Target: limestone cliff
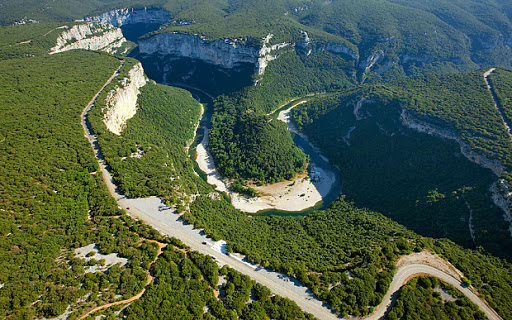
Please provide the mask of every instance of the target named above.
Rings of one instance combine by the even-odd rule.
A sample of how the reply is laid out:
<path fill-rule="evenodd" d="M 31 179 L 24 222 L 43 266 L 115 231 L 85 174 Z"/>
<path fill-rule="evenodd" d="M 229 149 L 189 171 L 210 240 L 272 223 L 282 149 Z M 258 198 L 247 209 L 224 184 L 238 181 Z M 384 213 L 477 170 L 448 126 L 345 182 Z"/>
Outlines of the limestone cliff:
<path fill-rule="evenodd" d="M 263 75 L 266 68 L 269 62 L 278 58 L 279 57 L 277 54 L 273 55 L 272 53 L 277 51 L 292 44 L 289 43 L 282 43 L 271 45 L 269 45 L 270 41 L 273 36 L 272 34 L 268 34 L 263 40 L 262 44 L 262 48 L 258 52 L 257 69 L 258 74 Z"/>
<path fill-rule="evenodd" d="M 129 72 L 129 77 L 119 81 L 119 85 L 113 90 L 110 91 L 106 99 L 106 105 L 103 110 L 104 116 L 103 120 L 108 129 L 115 134 L 120 135 L 126 124 L 126 121 L 131 118 L 136 114 L 137 104 L 137 97 L 140 92 L 139 89 L 146 84 L 147 80 L 144 74 L 144 71 L 141 64 L 137 63 Z"/>
<path fill-rule="evenodd" d="M 479 154 L 472 150 L 470 146 L 465 142 L 453 131 L 441 128 L 422 120 L 415 118 L 410 112 L 403 108 L 400 119 L 403 125 L 414 130 L 443 138 L 453 140 L 459 144 L 461 152 L 467 159 L 485 168 L 491 169 L 496 176 L 500 176 L 503 172 L 505 168 L 500 161 L 487 158 L 485 155 Z"/>
<path fill-rule="evenodd" d="M 312 53 L 314 51 L 309 49 L 310 40 L 306 33 L 306 42 L 302 43 L 284 43 L 270 44 L 270 41 L 273 35 L 269 34 L 258 44 L 250 44 L 244 39 L 222 39 L 211 41 L 196 35 L 174 33 L 162 33 L 138 40 L 140 55 L 155 55 L 161 58 L 167 56 L 171 56 L 175 58 L 182 57 L 197 59 L 207 63 L 230 69 L 235 67 L 240 64 L 247 63 L 254 65 L 254 72 L 263 75 L 269 62 L 278 58 L 281 51 L 288 47 L 298 49 L 306 54 Z M 316 52 L 329 51 L 335 53 L 344 53 L 356 60 L 359 58 L 356 52 L 352 48 L 338 44 L 326 44 L 314 50 Z"/>
<path fill-rule="evenodd" d="M 510 209 L 512 205 L 511 197 L 512 195 L 509 190 L 508 185 L 504 179 L 500 179 L 496 182 L 488 189 L 492 193 L 491 197 L 494 203 L 500 208 L 501 208 L 504 213 L 504 218 L 509 224 L 509 231 L 512 237 L 512 214 Z"/>
<path fill-rule="evenodd" d="M 162 24 L 166 22 L 170 19 L 170 13 L 162 9 L 150 9 L 146 8 L 142 9 L 132 9 L 120 9 L 107 12 L 97 16 L 89 17 L 83 19 L 86 21 L 108 23 L 116 27 L 119 27 L 123 25 L 132 24 L 142 23 L 149 24 Z"/>
<path fill-rule="evenodd" d="M 113 53 L 121 49 L 126 41 L 120 29 L 105 23 L 95 23 L 90 22 L 86 23 L 80 23 L 62 32 L 58 38 L 55 46 L 51 48 L 49 53 L 53 54 L 70 50 L 79 49 L 104 51 L 109 53 Z"/>
<path fill-rule="evenodd" d="M 255 47 L 247 45 L 241 40 L 237 39 L 233 40 L 222 39 L 213 41 L 208 41 L 198 36 L 185 34 L 171 33 L 161 33 L 148 38 L 139 39 L 139 50 L 141 55 L 151 55 L 181 57 L 196 59 L 225 68 L 234 68 L 237 64 L 246 63 L 257 65 L 260 56 L 259 49 Z"/>

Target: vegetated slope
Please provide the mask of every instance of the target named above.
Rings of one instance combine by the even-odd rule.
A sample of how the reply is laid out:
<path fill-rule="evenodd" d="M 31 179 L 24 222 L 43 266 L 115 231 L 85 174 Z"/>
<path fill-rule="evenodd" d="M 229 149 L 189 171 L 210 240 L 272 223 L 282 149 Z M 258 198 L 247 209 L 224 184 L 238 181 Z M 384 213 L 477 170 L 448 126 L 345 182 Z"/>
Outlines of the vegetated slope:
<path fill-rule="evenodd" d="M 107 191 L 101 177 L 95 174 L 98 167 L 79 122 L 82 109 L 118 66 L 120 61 L 112 57 L 95 53 L 76 52 L 49 57 L 14 59 L 0 62 L 1 74 L 0 178 L 2 182 L 0 190 L 0 244 L 0 283 L 4 284 L 0 291 L 0 312 L 1 316 L 24 317 L 53 317 L 63 313 L 67 306 L 88 293 L 101 292 L 108 287 L 113 294 L 132 295 L 147 279 L 139 264 L 132 264 L 120 271 L 117 278 L 109 277 L 105 274 L 84 274 L 84 261 L 75 258 L 71 249 L 96 242 L 104 253 L 118 252 L 127 257 L 144 261 L 145 249 L 134 246 L 131 240 L 137 240 L 138 236 L 129 234 L 122 220 L 109 218 L 121 213 Z M 105 293 L 102 299 L 107 300 L 113 298 Z M 116 232 L 118 238 L 111 237 Z M 77 78 L 76 73 L 84 77 Z"/>
<path fill-rule="evenodd" d="M 348 75 L 355 61 L 346 55 L 323 52 L 309 55 L 299 54 L 292 48 L 267 68 L 265 75 L 256 85 L 217 99 L 215 105 L 211 124 L 209 149 L 221 174 L 226 177 L 248 179 L 265 182 L 273 182 L 292 178 L 296 173 L 305 170 L 305 156 L 294 144 L 284 124 L 279 121 L 271 121 L 267 114 L 279 105 L 293 97 L 303 96 L 313 92 L 321 92 L 353 87 L 354 79 Z"/>
<path fill-rule="evenodd" d="M 167 254 L 156 262 L 172 274 L 164 286 L 149 286 L 149 292 L 160 295 L 173 283 L 188 283 L 187 291 L 173 291 L 173 299 L 191 302 L 192 308 L 181 313 L 198 320 L 203 314 L 192 316 L 201 304 L 188 298 L 203 295 L 217 317 L 229 319 L 240 309 L 249 316 L 254 313 L 276 318 L 290 313 L 302 319 L 312 319 L 290 301 L 279 297 L 270 298 L 268 289 L 253 283 L 234 271 L 228 271 L 227 293 L 218 300 L 209 294 L 218 288 L 213 276 L 219 273 L 218 266 L 211 258 L 189 251 L 185 258 L 180 251 L 184 249 L 179 240 L 161 237 L 157 231 L 128 217 L 119 209 L 107 190 L 90 146 L 80 125 L 80 113 L 120 64 L 119 60 L 109 55 L 83 51 L 75 51 L 48 56 L 12 59 L 0 61 L 0 221 L 0 316 L 6 319 L 56 317 L 67 311 L 69 316 L 76 317 L 89 308 L 134 296 L 144 288 L 148 279 L 147 272 L 158 251 L 154 240 L 169 244 L 167 251 L 177 253 L 172 273 Z M 130 260 L 126 266 L 114 265 L 106 268 L 108 272 L 85 272 L 90 266 L 101 267 L 104 263 L 96 256 L 88 262 L 75 256 L 74 249 L 95 242 L 102 254 L 117 253 Z M 136 314 L 141 310 L 149 314 L 155 310 L 155 305 L 144 301 L 137 309 L 131 309 L 127 314 Z M 257 292 L 257 302 L 246 305 L 251 288 Z M 182 90 L 169 89 L 176 98 L 190 99 Z M 162 284 L 167 273 L 155 267 L 151 272 L 157 273 Z M 180 134 L 181 144 L 188 137 Z M 176 264 L 180 264 L 180 272 L 176 273 Z M 143 113 L 151 106 L 143 105 Z M 198 109 L 185 110 L 197 114 Z M 162 95 L 170 93 L 163 89 Z"/>
<path fill-rule="evenodd" d="M 5 25 L 26 20 L 27 18 L 42 22 L 60 21 L 59 22 L 76 20 L 88 15 L 101 13 L 120 8 L 135 7 L 142 8 L 160 3 L 160 6 L 164 1 L 154 0 L 132 0 L 128 1 L 124 0 L 87 0 L 83 1 L 73 0 L 58 0 L 54 1 L 28 0 L 17 1 L 1 0 L 0 5 L 1 10 L 0 17 L 0 24 Z"/>
<path fill-rule="evenodd" d="M 314 317 L 301 311 L 294 302 L 279 296 L 273 296 L 269 289 L 253 281 L 247 276 L 230 269 L 226 266 L 220 269 L 214 259 L 195 252 L 184 252 L 178 249 L 168 246 L 161 256 L 153 266 L 152 271 L 157 279 L 148 289 L 143 297 L 129 306 L 124 312 L 128 319 L 153 319 L 157 318 L 194 319 L 314 319 Z"/>
<path fill-rule="evenodd" d="M 365 206 L 377 210 L 421 234 L 436 237 L 447 237 L 468 248 L 482 246 L 494 254 L 510 259 L 508 248 L 511 242 L 508 223 L 503 219 L 503 211 L 492 202 L 489 187 L 498 180 L 493 172 L 467 160 L 458 143 L 421 133 L 404 126 L 403 115 L 409 112 L 416 123 L 429 123 L 447 136 L 460 137 L 461 143 L 465 143 L 478 153 L 508 163 L 511 144 L 480 72 L 465 75 L 417 76 L 394 84 L 364 88 L 348 93 L 314 100 L 295 110 L 294 117 L 297 123 L 322 151 L 342 172 L 345 195 L 359 206 Z M 501 176 L 509 177 L 506 170 Z"/>
<path fill-rule="evenodd" d="M 505 121 L 509 126 L 512 122 L 512 71 L 506 69 L 498 68 L 490 75 L 489 80 L 492 85 L 492 89 L 498 100 L 499 105 L 498 106 L 502 110 L 505 117 Z"/>
<path fill-rule="evenodd" d="M 417 314 L 421 313 L 421 318 L 424 319 L 486 319 L 485 315 L 470 301 L 460 292 L 451 286 L 440 281 L 434 277 L 424 276 L 410 280 L 400 291 L 395 304 L 385 319 L 393 320 L 396 319 L 407 319 L 412 318 Z"/>
<path fill-rule="evenodd" d="M 186 148 L 193 138 L 195 126 L 199 119 L 201 106 L 186 90 L 150 83 L 141 88 L 141 92 L 137 99 L 138 106 L 136 115 L 127 122 L 126 129 L 118 136 L 108 131 L 103 121 L 105 101 L 109 91 L 114 89 L 117 84 L 115 80 L 98 98 L 96 106 L 90 113 L 91 122 L 105 158 L 111 169 L 114 178 L 121 191 L 129 197 L 143 197 L 153 195 L 159 195 L 170 203 L 175 203 L 187 194 L 193 194 L 201 190 L 208 193 L 210 189 L 198 176 L 194 175 L 192 159 L 188 158 Z M 120 82 L 133 64 L 127 63 L 117 78 Z"/>
<path fill-rule="evenodd" d="M 303 31 L 309 32 L 312 49 L 325 42 L 342 43 L 354 48 L 359 55 L 358 78 L 374 81 L 390 79 L 427 71 L 443 72 L 474 69 L 481 65 L 502 64 L 509 66 L 512 54 L 509 47 L 512 42 L 511 7 L 506 1 L 458 1 L 436 0 L 427 4 L 419 0 L 410 1 L 394 0 L 380 1 L 372 0 L 364 1 L 340 0 L 328 1 L 282 0 L 269 2 L 261 0 L 223 2 L 214 0 L 185 1 L 181 0 L 146 0 L 118 1 L 86 0 L 75 6 L 66 1 L 58 0 L 49 4 L 42 1 L 26 0 L 14 2 L 4 0 L 0 3 L 2 7 L 1 24 L 9 24 L 26 17 L 44 21 L 67 21 L 119 8 L 148 6 L 166 9 L 171 13 L 171 21 L 160 32 L 166 31 L 202 35 L 211 40 L 226 38 L 250 38 L 258 46 L 260 40 L 269 33 L 275 34 L 272 43 L 305 41 Z"/>
<path fill-rule="evenodd" d="M 367 306 L 375 306 L 380 302 L 392 279 L 397 257 L 415 250 L 429 249 L 440 254 L 465 273 L 480 294 L 505 318 L 512 316 L 509 301 L 509 297 L 512 291 L 511 264 L 479 251 L 464 249 L 445 239 L 436 240 L 419 236 L 380 214 L 364 209 L 357 208 L 342 198 L 334 202 L 328 209 L 302 217 L 276 217 L 248 216 L 230 206 L 226 202 L 214 200 L 208 197 L 200 197 L 191 204 L 190 213 L 186 213 L 183 217 L 197 228 L 204 228 L 205 233 L 210 234 L 216 239 L 224 239 L 228 241 L 228 249 L 246 254 L 248 259 L 269 268 L 282 271 L 294 277 L 312 289 L 315 294 L 343 314 L 363 315 L 372 312 Z"/>
<path fill-rule="evenodd" d="M 255 113 L 253 110 L 238 107 L 227 96 L 215 101 L 215 112 L 211 124 L 209 149 L 214 157 L 219 172 L 226 177 L 249 179 L 265 182 L 275 182 L 285 179 L 292 179 L 296 173 L 301 172 L 305 169 L 306 156 L 296 147 L 286 129 L 286 125 L 279 121 L 269 122 L 265 115 Z"/>
<path fill-rule="evenodd" d="M 68 24 L 51 22 L 49 23 L 43 23 L 23 25 L 17 25 L 2 27 L 0 27 L 0 32 L 2 33 L 2 37 L 0 37 L 0 60 L 24 57 L 41 56 L 47 54 L 50 48 L 55 45 L 57 38 L 62 31 L 60 27 L 72 25 Z"/>
<path fill-rule="evenodd" d="M 421 1 L 333 1 L 327 5 L 317 2 L 313 3 L 299 14 L 299 21 L 309 26 L 313 26 L 343 37 L 355 44 L 359 49 L 362 59 L 377 57 L 373 69 L 378 72 L 372 75 L 376 79 L 380 78 L 379 73 L 384 73 L 383 80 L 400 71 L 410 75 L 424 70 L 443 72 L 473 68 L 475 64 L 504 63 L 503 57 L 511 55 L 504 45 L 510 38 L 510 19 L 503 13 L 502 5 L 491 2 L 459 1 L 455 2 L 440 0 L 426 4 Z"/>

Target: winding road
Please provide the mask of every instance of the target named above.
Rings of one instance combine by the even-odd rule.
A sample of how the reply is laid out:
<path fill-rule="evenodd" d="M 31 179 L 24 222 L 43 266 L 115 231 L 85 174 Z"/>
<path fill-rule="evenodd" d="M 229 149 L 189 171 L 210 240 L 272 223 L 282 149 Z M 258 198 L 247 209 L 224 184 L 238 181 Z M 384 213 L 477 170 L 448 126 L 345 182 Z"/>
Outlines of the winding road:
<path fill-rule="evenodd" d="M 222 242 L 214 243 L 201 231 L 181 220 L 180 216 L 172 209 L 168 207 L 155 197 L 140 199 L 130 199 L 126 197 L 119 191 L 114 182 L 97 141 L 90 126 L 87 115 L 99 95 L 118 73 L 119 69 L 124 65 L 122 60 L 120 66 L 84 109 L 81 115 L 81 124 L 95 154 L 105 181 L 110 192 L 121 208 L 125 209 L 130 216 L 141 220 L 164 234 L 177 238 L 194 250 L 214 257 L 220 266 L 227 265 L 266 286 L 276 294 L 289 298 L 305 311 L 310 313 L 319 319 L 339 319 L 326 304 L 315 297 L 309 289 L 294 279 L 284 274 L 268 270 L 256 265 L 250 264 L 237 254 L 227 254 L 222 248 Z M 406 263 L 398 267 L 390 287 L 381 304 L 375 308 L 375 312 L 364 319 L 381 319 L 390 308 L 398 290 L 411 277 L 425 274 L 432 275 L 453 285 L 479 306 L 489 319 L 501 319 L 477 294 L 468 288 L 463 287 L 460 278 L 425 263 Z"/>
<path fill-rule="evenodd" d="M 390 309 L 397 296 L 399 289 L 409 280 L 414 277 L 425 275 L 433 276 L 453 286 L 464 294 L 470 300 L 478 306 L 483 313 L 491 320 L 503 320 L 484 300 L 479 297 L 475 290 L 462 284 L 460 276 L 455 276 L 448 273 L 433 266 L 421 263 L 411 263 L 400 266 L 397 270 L 391 284 L 380 305 L 374 309 L 374 313 L 363 319 L 368 320 L 373 320 L 382 319 Z"/>
<path fill-rule="evenodd" d="M 499 102 L 496 96 L 490 83 L 488 78 L 492 72 L 493 72 L 497 69 L 495 68 L 490 68 L 489 70 L 484 73 L 484 79 L 486 83 L 488 91 L 489 91 L 493 99 L 496 108 L 502 119 L 503 123 L 507 130 L 507 132 L 511 140 L 512 140 L 512 132 L 510 124 L 506 121 L 506 118 L 503 111 L 500 106 Z"/>

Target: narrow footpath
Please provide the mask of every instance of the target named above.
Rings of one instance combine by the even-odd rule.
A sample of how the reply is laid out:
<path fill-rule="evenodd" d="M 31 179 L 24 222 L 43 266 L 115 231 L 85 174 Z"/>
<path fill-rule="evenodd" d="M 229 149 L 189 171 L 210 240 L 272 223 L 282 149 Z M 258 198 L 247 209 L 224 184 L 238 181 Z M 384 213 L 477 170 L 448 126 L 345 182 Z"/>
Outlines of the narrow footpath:
<path fill-rule="evenodd" d="M 155 197 L 140 199 L 130 199 L 126 197 L 119 191 L 114 182 L 97 141 L 90 126 L 87 115 L 99 95 L 118 73 L 123 64 L 121 60 L 121 65 L 87 105 L 81 115 L 81 123 L 99 164 L 105 182 L 111 194 L 115 199 L 120 207 L 126 210 L 127 214 L 144 222 L 163 233 L 179 239 L 192 249 L 204 254 L 212 256 L 220 266 L 226 265 L 248 276 L 252 279 L 267 287 L 276 294 L 291 299 L 305 311 L 312 314 L 319 319 L 339 319 L 331 310 L 329 306 L 315 297 L 310 290 L 295 279 L 291 278 L 284 274 L 265 269 L 260 266 L 249 263 L 237 254 L 226 254 L 225 250 L 218 250 L 218 243 L 214 243 L 200 230 L 195 229 L 180 218 L 173 209 L 168 207 L 159 199 Z M 419 260 L 414 263 L 406 263 L 399 266 L 394 276 L 392 283 L 381 304 L 375 308 L 375 312 L 364 319 L 381 319 L 391 307 L 401 286 L 414 276 L 425 275 L 432 275 L 453 285 L 479 306 L 489 319 L 494 320 L 502 319 L 493 309 L 470 288 L 465 288 L 459 276 L 448 273 L 441 268 L 430 265 L 430 263 Z M 142 296 L 145 291 L 130 299 Z M 109 306 L 102 306 L 103 309 Z"/>
<path fill-rule="evenodd" d="M 144 287 L 139 293 L 135 295 L 130 298 L 123 300 L 114 302 L 99 306 L 89 311 L 85 314 L 78 318 L 80 319 L 84 319 L 93 314 L 101 310 L 107 309 L 107 308 L 118 305 L 122 305 L 130 303 L 141 298 L 145 292 L 147 288 L 152 282 L 154 278 L 149 271 L 146 271 L 148 278 Z M 141 240 L 146 240 L 158 244 L 158 251 L 156 256 L 150 265 L 149 269 L 151 269 L 151 266 L 156 262 L 158 258 L 162 253 L 162 249 L 168 245 L 153 240 L 143 239 Z"/>

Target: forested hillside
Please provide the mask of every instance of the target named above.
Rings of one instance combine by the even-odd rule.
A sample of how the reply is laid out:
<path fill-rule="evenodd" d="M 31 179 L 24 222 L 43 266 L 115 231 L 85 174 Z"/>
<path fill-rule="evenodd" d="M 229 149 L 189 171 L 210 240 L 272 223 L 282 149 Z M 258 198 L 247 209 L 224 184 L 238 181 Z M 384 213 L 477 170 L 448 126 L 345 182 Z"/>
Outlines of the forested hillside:
<path fill-rule="evenodd" d="M 106 160 L 111 168 L 113 176 L 121 191 L 129 197 L 146 197 L 152 195 L 157 195 L 173 204 L 182 198 L 199 191 L 207 192 L 211 189 L 200 178 L 193 174 L 193 163 L 186 153 L 194 135 L 195 124 L 199 121 L 201 106 L 186 90 L 150 83 L 146 84 L 142 89 L 137 101 L 138 105 L 137 116 L 128 120 L 127 126 L 120 137 L 108 131 L 103 121 L 104 115 L 105 100 L 110 90 L 114 89 L 117 84 L 113 82 L 102 93 L 98 98 L 97 108 L 93 109 L 90 114 L 91 124 L 96 134 Z M 134 64 L 126 63 L 117 79 L 122 80 Z"/>
<path fill-rule="evenodd" d="M 495 172 L 508 179 L 510 172 L 486 169 L 466 159 L 471 150 L 490 158 L 486 161 L 492 165 L 501 162 L 508 168 L 512 145 L 480 72 L 468 74 L 416 76 L 403 81 L 380 86 L 367 87 L 347 93 L 313 100 L 293 112 L 295 120 L 327 157 L 333 160 L 343 174 L 344 194 L 358 205 L 377 210 L 421 234 L 437 237 L 447 237 L 460 244 L 470 248 L 482 246 L 495 254 L 510 259 L 508 248 L 511 242 L 508 224 L 503 217 L 504 213 L 492 200 L 490 188 L 499 179 Z M 432 136 L 409 129 L 416 124 L 428 123 L 441 134 L 449 138 L 444 140 L 438 136 Z M 411 113 L 411 120 L 404 115 Z M 461 151 L 461 143 L 467 145 Z"/>
<path fill-rule="evenodd" d="M 301 30 L 310 33 L 313 48 L 325 42 L 343 43 L 355 48 L 359 55 L 359 79 L 367 78 L 363 75 L 366 67 L 371 65 L 372 72 L 368 74 L 368 80 L 376 81 L 426 71 L 442 72 L 474 69 L 478 66 L 501 63 L 509 66 L 510 56 L 512 6 L 504 1 L 457 1 L 437 0 L 427 5 L 420 0 L 408 1 L 393 0 L 381 1 L 371 0 L 360 2 L 345 0 L 328 1 L 282 0 L 269 2 L 261 0 L 241 1 L 207 1 L 157 0 L 108 1 L 86 0 L 77 5 L 63 0 L 53 1 L 50 5 L 43 1 L 27 0 L 13 2 L 4 0 L 0 3 L 2 7 L 0 18 L 1 24 L 9 24 L 27 18 L 42 21 L 67 21 L 105 12 L 113 9 L 127 7 L 160 7 L 170 12 L 172 19 L 165 30 L 193 34 L 202 34 L 210 39 L 247 37 L 258 40 L 270 33 L 274 34 L 274 43 L 305 41 Z"/>
<path fill-rule="evenodd" d="M 396 319 L 409 319 L 413 318 L 415 314 L 421 313 L 421 319 L 448 319 L 453 320 L 458 319 L 462 320 L 467 319 L 486 319 L 485 315 L 470 301 L 461 293 L 457 290 L 433 277 L 422 276 L 418 278 L 413 279 L 402 288 L 395 304 L 386 318 L 391 320 Z"/>
<path fill-rule="evenodd" d="M 334 308 L 344 314 L 364 315 L 372 312 L 371 306 L 379 304 L 391 281 L 397 256 L 425 249 L 429 249 L 443 256 L 466 275 L 480 294 L 505 318 L 511 317 L 512 313 L 509 302 L 509 297 L 512 292 L 511 264 L 482 251 L 465 249 L 446 239 L 433 239 L 420 236 L 378 213 L 356 207 L 342 197 L 324 211 L 315 212 L 304 217 L 249 216 L 233 208 L 223 201 L 213 200 L 207 197 L 201 197 L 194 201 L 184 218 L 215 238 L 228 240 L 228 249 L 246 254 L 249 259 L 266 267 L 285 272 L 308 286 L 319 298 L 324 299 Z"/>
<path fill-rule="evenodd" d="M 52 317 L 63 313 L 68 304 L 89 292 L 102 290 L 108 286 L 116 287 L 115 292 L 129 295 L 146 280 L 138 264 L 125 268 L 123 278 L 129 275 L 131 284 L 123 290 L 119 288 L 120 278 L 112 279 L 104 278 L 102 286 L 79 288 L 86 278 L 83 269 L 83 262 L 75 259 L 71 248 L 96 242 L 104 252 L 122 252 L 134 258 L 143 254 L 143 250 L 131 247 L 128 243 L 122 244 L 126 238 L 121 233 L 118 242 L 111 238 L 102 239 L 102 233 L 112 234 L 120 226 L 110 218 L 121 213 L 107 191 L 100 175 L 96 175 L 97 165 L 79 122 L 82 109 L 120 63 L 112 57 L 95 53 L 75 53 L 39 58 L 21 58 L 2 61 L 0 65 L 2 79 L 1 120 L 1 204 L 1 265 L 0 283 L 4 284 L 0 292 L 0 315 L 17 317 Z M 85 77 L 79 79 L 73 75 L 79 72 Z M 67 262 L 74 266 L 71 270 Z"/>
<path fill-rule="evenodd" d="M 22 54 L 15 58 L 0 60 L 0 219 L 0 317 L 8 319 L 69 317 L 76 318 L 94 307 L 132 297 L 147 288 L 147 296 L 122 314 L 135 319 L 152 319 L 156 309 L 179 318 L 198 319 L 203 318 L 236 319 L 238 314 L 243 319 L 258 317 L 313 319 L 304 313 L 290 300 L 271 295 L 269 290 L 232 270 L 222 269 L 210 258 L 189 250 L 179 240 L 162 236 L 155 230 L 126 216 L 109 194 L 91 148 L 80 124 L 80 115 L 83 109 L 121 63 L 118 59 L 106 54 L 82 51 L 76 51 L 49 56 L 26 56 Z M 184 146 L 191 137 L 194 119 L 198 117 L 199 105 L 182 90 L 150 84 L 141 101 L 140 117 L 132 120 L 134 132 L 151 122 L 147 135 L 169 124 L 159 121 L 158 113 L 169 114 L 169 110 L 163 110 L 162 104 L 174 103 L 174 127 L 190 129 L 173 132 L 177 135 L 168 145 L 156 138 L 148 148 L 173 148 L 185 155 Z M 47 30 L 28 31 L 16 26 L 22 34 L 11 33 L 12 39 L 34 38 L 54 28 L 49 25 Z M 169 300 L 153 301 L 153 297 L 170 291 L 174 302 L 187 300 L 188 308 L 171 307 Z M 126 265 L 105 265 L 105 254 L 115 253 L 128 261 Z M 75 249 L 94 243 L 99 253 L 90 252 L 85 260 L 75 255 Z M 219 274 L 226 293 L 217 296 Z M 158 283 L 147 284 L 148 274 L 159 277 Z M 177 167 L 185 157 L 177 156 L 167 161 L 176 161 Z M 108 309 L 99 313 L 113 316 L 115 312 Z M 144 134 L 139 134 L 140 143 L 147 143 Z M 211 313 L 204 313 L 202 306 L 210 306 Z M 159 256 L 159 247 L 165 247 L 163 255 Z M 170 290 L 171 286 L 179 286 L 182 290 Z M 169 133 L 165 132 L 162 140 L 169 139 Z M 156 103 L 143 103 L 145 98 Z"/>
<path fill-rule="evenodd" d="M 279 121 L 269 122 L 265 115 L 259 114 L 250 109 L 244 109 L 225 96 L 215 102 L 214 115 L 211 124 L 209 150 L 213 155 L 219 171 L 225 177 L 248 179 L 270 183 L 293 178 L 296 174 L 305 171 L 306 157 L 294 144 L 286 129 L 286 125 Z"/>
<path fill-rule="evenodd" d="M 65 313 L 74 318 L 97 306 L 146 292 L 119 315 L 120 306 L 95 313 L 134 319 L 156 317 L 242 319 L 277 318 L 311 319 L 288 300 L 273 295 L 265 288 L 191 250 L 176 239 L 163 237 L 155 230 L 126 216 L 108 193 L 80 124 L 80 112 L 121 63 L 119 58 L 97 52 L 79 51 L 47 55 L 65 25 L 70 26 L 74 20 L 120 8 L 161 8 L 168 11 L 171 19 L 154 33 L 175 32 L 193 35 L 208 43 L 216 39 L 262 49 L 265 45 L 286 44 L 265 54 L 273 55 L 264 73 L 250 75 L 253 84 L 244 88 L 216 85 L 214 93 L 219 95 L 211 107 L 210 150 L 223 177 L 267 183 L 287 179 L 306 168 L 308 158 L 295 146 L 285 126 L 270 114 L 292 98 L 308 96 L 309 101 L 293 113 L 296 124 L 342 174 L 343 194 L 325 210 L 295 217 L 249 216 L 237 210 L 194 173 L 193 158 L 187 154 L 200 113 L 200 105 L 184 90 L 148 82 L 137 98 L 138 110 L 119 136 L 107 131 L 103 123 L 104 102 L 110 90 L 126 85 L 121 81 L 138 61 L 126 57 L 118 77 L 103 91 L 89 117 L 117 185 L 128 197 L 159 196 L 185 214 L 181 217 L 214 238 L 227 240 L 229 250 L 240 252 L 253 262 L 297 278 L 342 315 L 362 316 L 371 313 L 387 291 L 400 256 L 426 249 L 440 255 L 462 271 L 478 292 L 505 319 L 512 319 L 512 279 L 510 226 L 492 196 L 505 196 L 511 179 L 512 143 L 482 75 L 492 65 L 501 65 L 489 77 L 506 123 L 512 119 L 510 62 L 512 55 L 512 5 L 505 1 L 433 1 L 369 0 L 365 1 L 253 0 L 247 1 L 185 0 L 77 1 L 0 0 L 0 30 L 0 310 L 0 318 L 51 318 Z M 425 278 L 413 281 L 401 291 L 389 318 L 481 318 L 481 314 L 463 298 L 444 304 L 436 292 L 437 280 Z M 105 266 L 105 261 L 91 253 L 88 260 L 75 257 L 74 249 L 94 243 L 102 254 L 115 253 L 128 260 L 126 265 Z M 109 271 L 87 272 L 92 267 Z M 155 67 L 154 72 L 173 72 Z M 187 85 L 187 72 L 180 78 Z"/>

